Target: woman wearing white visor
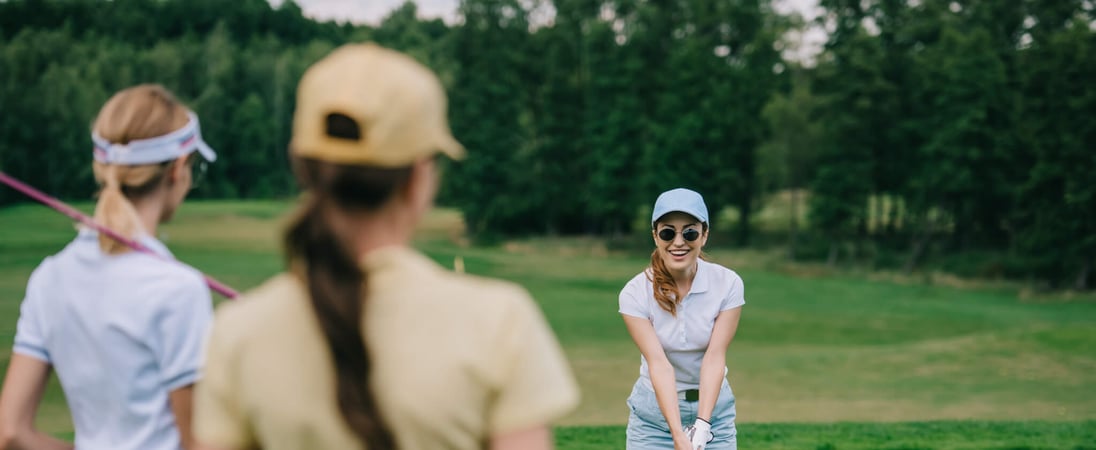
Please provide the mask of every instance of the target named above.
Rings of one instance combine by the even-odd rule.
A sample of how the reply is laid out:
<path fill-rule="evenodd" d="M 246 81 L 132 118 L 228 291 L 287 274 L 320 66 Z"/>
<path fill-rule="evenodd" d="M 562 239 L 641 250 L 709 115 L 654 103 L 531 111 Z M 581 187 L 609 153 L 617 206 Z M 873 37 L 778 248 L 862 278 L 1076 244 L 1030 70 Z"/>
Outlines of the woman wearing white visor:
<path fill-rule="evenodd" d="M 198 375 L 201 344 L 212 313 L 211 295 L 200 273 L 174 261 L 168 249 L 154 237 L 159 224 L 170 219 L 196 181 L 192 172 L 217 156 L 201 139 L 197 117 L 159 85 L 139 85 L 116 93 L 101 109 L 92 128 L 94 177 L 101 186 L 95 211 L 95 221 L 151 249 L 154 254 L 138 253 L 107 237 L 84 228 L 61 252 L 45 259 L 31 275 L 20 312 L 14 346 L 0 398 L 0 448 L 33 449 L 69 448 L 73 446 L 34 429 L 34 419 L 51 369 L 58 373 L 75 425 L 75 447 L 83 449 L 176 449 L 189 446 L 190 393 Z"/>
<path fill-rule="evenodd" d="M 708 210 L 700 194 L 687 189 L 675 189 L 662 193 L 656 201 L 652 217 L 653 235 L 655 246 L 649 267 L 629 281 L 619 295 L 619 310 L 630 334 L 642 354 L 640 375 L 628 400 L 630 413 L 626 436 L 628 450 L 669 449 L 737 449 L 736 438 L 734 397 L 726 378 L 726 352 L 737 328 L 744 299 L 742 280 L 734 271 L 702 259 L 702 249 L 708 238 L 709 227 Z"/>

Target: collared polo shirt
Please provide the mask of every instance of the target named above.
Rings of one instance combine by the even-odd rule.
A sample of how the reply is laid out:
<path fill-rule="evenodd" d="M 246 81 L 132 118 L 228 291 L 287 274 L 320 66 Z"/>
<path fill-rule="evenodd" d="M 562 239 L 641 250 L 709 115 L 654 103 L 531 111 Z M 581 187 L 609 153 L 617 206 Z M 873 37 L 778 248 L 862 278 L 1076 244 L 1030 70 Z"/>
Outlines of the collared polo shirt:
<path fill-rule="evenodd" d="M 648 279 L 646 271 L 635 276 L 625 286 L 619 294 L 619 312 L 625 315 L 647 319 L 651 322 L 668 359 L 674 370 L 678 391 L 699 388 L 701 362 L 709 344 L 716 318 L 721 312 L 745 305 L 743 280 L 734 271 L 719 265 L 698 259 L 697 271 L 689 293 L 677 304 L 677 317 L 664 310 L 655 300 L 652 282 Z M 651 389 L 648 363 L 641 354 L 640 378 Z"/>
<path fill-rule="evenodd" d="M 399 449 L 482 449 L 491 436 L 549 424 L 578 406 L 578 388 L 559 345 L 535 303 L 527 293 L 515 284 L 450 272 L 408 247 L 387 247 L 370 252 L 363 262 L 367 289 L 361 324 L 372 367 L 371 387 L 383 418 L 392 431 Z M 358 449 L 362 446 L 345 423 L 337 405 L 333 361 L 304 285 L 296 275 L 280 274 L 235 302 L 219 307 L 209 342 L 203 377 L 196 390 L 194 430 L 199 441 L 228 448 L 301 449 Z"/>
<path fill-rule="evenodd" d="M 20 311 L 13 352 L 50 363 L 60 379 L 74 422 L 76 449 L 144 450 L 179 449 L 181 444 L 168 396 L 171 391 L 196 382 L 203 339 L 212 318 L 211 295 L 198 271 L 170 260 L 173 256 L 162 243 L 148 236 L 139 239 L 160 257 L 134 252 L 112 255 L 101 252 L 96 232 L 84 230 L 59 253 L 44 260 L 31 275 Z"/>

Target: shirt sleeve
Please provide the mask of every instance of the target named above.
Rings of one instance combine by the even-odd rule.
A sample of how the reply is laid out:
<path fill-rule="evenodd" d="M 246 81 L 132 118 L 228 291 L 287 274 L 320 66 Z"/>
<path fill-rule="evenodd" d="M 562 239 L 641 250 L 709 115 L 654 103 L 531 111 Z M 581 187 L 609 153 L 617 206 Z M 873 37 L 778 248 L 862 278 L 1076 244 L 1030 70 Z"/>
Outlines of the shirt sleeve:
<path fill-rule="evenodd" d="M 158 315 L 156 330 L 157 356 L 160 368 L 161 384 L 166 390 L 171 391 L 194 383 L 198 380 L 203 340 L 212 319 L 212 300 L 208 288 L 196 273 L 193 278 L 187 278 L 186 283 L 179 283 L 175 289 L 165 292 L 169 296 L 164 303 L 164 308 Z"/>
<path fill-rule="evenodd" d="M 229 340 L 229 334 L 232 330 L 232 326 L 226 325 L 224 311 L 219 310 L 215 321 L 206 340 L 205 355 L 201 380 L 197 384 L 194 397 L 193 429 L 197 441 L 207 445 L 229 448 L 251 448 L 255 442 L 248 419 L 243 410 L 240 403 L 238 380 L 234 370 L 236 360 L 234 343 Z M 234 305 L 221 305 L 223 309 Z"/>
<path fill-rule="evenodd" d="M 41 266 L 32 273 L 28 282 L 25 296 L 21 306 L 13 348 L 13 352 L 40 360 L 47 363 L 51 363 L 50 355 L 46 345 L 48 333 L 45 299 L 41 293 L 41 287 L 45 282 L 44 270 Z"/>
<path fill-rule="evenodd" d="M 731 272 L 732 277 L 729 290 L 722 300 L 720 310 L 721 312 L 743 306 L 745 304 L 744 297 L 744 284 L 740 276 L 733 272 Z"/>
<path fill-rule="evenodd" d="M 618 300 L 619 308 L 618 312 L 625 315 L 643 318 L 650 318 L 650 311 L 646 293 L 642 292 L 646 285 L 641 278 L 637 277 L 632 280 L 621 290 Z"/>
<path fill-rule="evenodd" d="M 516 302 L 507 315 L 502 333 L 498 340 L 502 351 L 497 352 L 496 364 L 502 369 L 502 375 L 498 381 L 495 398 L 488 412 L 488 428 L 492 434 L 500 434 L 543 425 L 549 425 L 577 407 L 579 400 L 578 387 L 560 346 L 539 309 L 529 296 L 522 291 L 522 301 Z"/>

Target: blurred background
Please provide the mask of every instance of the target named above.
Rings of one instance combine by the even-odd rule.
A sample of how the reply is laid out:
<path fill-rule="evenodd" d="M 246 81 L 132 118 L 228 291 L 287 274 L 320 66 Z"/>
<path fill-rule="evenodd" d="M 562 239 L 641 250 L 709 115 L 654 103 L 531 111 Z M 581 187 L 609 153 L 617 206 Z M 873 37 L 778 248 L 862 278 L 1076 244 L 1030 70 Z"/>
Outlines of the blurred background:
<path fill-rule="evenodd" d="M 713 214 L 709 258 L 742 274 L 748 303 L 728 358 L 743 449 L 1096 449 L 1096 269 L 1096 4 L 1091 0 L 433 0 L 413 2 L 349 0 L 0 0 L 0 170 L 91 212 L 94 192 L 88 131 L 99 106 L 115 91 L 138 83 L 161 82 L 200 114 L 204 137 L 221 155 L 201 185 L 160 236 L 180 259 L 243 291 L 283 269 L 278 234 L 297 193 L 286 159 L 297 80 L 308 66 L 341 43 L 371 40 L 405 52 L 437 71 L 449 91 L 452 130 L 470 152 L 465 162 L 447 165 L 439 207 L 424 222 L 414 245 L 440 264 L 519 283 L 531 292 L 558 336 L 583 390 L 583 404 L 556 429 L 561 450 L 605 450 L 622 448 L 628 391 L 638 374 L 639 356 L 617 313 L 617 293 L 650 260 L 650 207 L 658 193 L 680 185 L 702 192 Z M 41 259 L 61 249 L 73 236 L 72 222 L 0 185 L 0 369 L 6 366 L 26 280 Z M 40 428 L 70 438 L 72 429 L 62 391 L 53 379 L 38 415 Z"/>

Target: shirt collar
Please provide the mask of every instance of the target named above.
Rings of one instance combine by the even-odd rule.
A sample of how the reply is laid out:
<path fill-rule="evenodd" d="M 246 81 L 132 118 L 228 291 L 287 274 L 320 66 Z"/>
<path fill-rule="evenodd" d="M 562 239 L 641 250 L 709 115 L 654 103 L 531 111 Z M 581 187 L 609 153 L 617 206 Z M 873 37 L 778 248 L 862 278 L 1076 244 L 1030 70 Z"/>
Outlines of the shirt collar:
<path fill-rule="evenodd" d="M 706 292 L 709 288 L 709 276 L 710 278 L 709 269 L 710 263 L 698 258 L 697 263 L 697 271 L 690 289 L 689 294 Z"/>
<path fill-rule="evenodd" d="M 157 256 L 168 259 L 174 259 L 173 255 L 167 247 L 161 242 L 153 237 L 146 235 L 142 235 L 136 239 L 136 241 L 148 248 L 154 254 Z M 98 239 L 98 232 L 93 229 L 81 227 L 78 236 L 82 239 Z"/>
<path fill-rule="evenodd" d="M 372 250 L 361 258 L 361 267 L 370 273 L 398 267 L 411 267 L 415 270 L 436 270 L 441 268 L 438 264 L 413 248 L 401 245 L 392 245 Z"/>

